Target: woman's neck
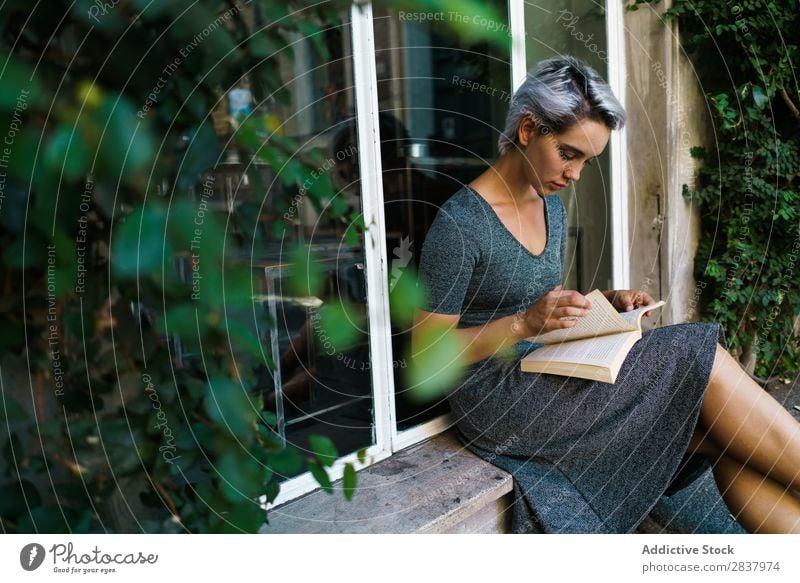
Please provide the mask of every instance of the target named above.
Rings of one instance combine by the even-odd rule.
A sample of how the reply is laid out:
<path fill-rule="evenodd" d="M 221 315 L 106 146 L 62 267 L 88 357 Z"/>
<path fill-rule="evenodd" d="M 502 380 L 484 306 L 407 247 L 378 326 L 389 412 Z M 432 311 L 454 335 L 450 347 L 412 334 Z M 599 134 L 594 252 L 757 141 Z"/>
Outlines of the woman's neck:
<path fill-rule="evenodd" d="M 493 165 L 472 182 L 480 189 L 483 194 L 490 196 L 497 196 L 499 200 L 513 200 L 519 203 L 529 200 L 538 194 L 527 179 L 524 169 L 525 159 L 517 152 L 512 151 L 500 156 Z"/>

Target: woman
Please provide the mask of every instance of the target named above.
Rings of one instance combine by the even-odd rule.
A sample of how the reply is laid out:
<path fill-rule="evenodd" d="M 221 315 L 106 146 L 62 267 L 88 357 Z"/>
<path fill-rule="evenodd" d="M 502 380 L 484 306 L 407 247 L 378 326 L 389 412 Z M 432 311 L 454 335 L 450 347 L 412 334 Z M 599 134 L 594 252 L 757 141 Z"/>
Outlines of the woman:
<path fill-rule="evenodd" d="M 537 347 L 523 339 L 546 331 L 574 326 L 592 307 L 582 293 L 560 289 L 565 256 L 566 212 L 555 193 L 580 178 L 581 170 L 605 149 L 611 131 L 623 126 L 626 114 L 606 83 L 591 68 L 571 57 L 541 61 L 514 95 L 499 144 L 500 156 L 490 168 L 451 197 L 442 207 L 425 240 L 419 273 L 431 292 L 427 311 L 418 311 L 413 339 L 417 350 L 427 328 L 452 327 L 465 348 L 467 379 L 448 396 L 461 439 L 494 463 L 514 472 L 517 503 L 526 505 L 526 514 L 531 530 L 547 532 L 632 532 L 675 481 L 685 461 L 704 455 L 713 458 L 715 479 L 732 514 L 749 532 L 800 533 L 800 425 L 779 404 L 750 379 L 727 352 L 721 328 L 715 324 L 690 323 L 649 330 L 630 352 L 615 384 L 520 372 L 518 358 Z M 624 290 L 603 292 L 618 310 L 628 310 L 654 301 L 645 291 Z"/>

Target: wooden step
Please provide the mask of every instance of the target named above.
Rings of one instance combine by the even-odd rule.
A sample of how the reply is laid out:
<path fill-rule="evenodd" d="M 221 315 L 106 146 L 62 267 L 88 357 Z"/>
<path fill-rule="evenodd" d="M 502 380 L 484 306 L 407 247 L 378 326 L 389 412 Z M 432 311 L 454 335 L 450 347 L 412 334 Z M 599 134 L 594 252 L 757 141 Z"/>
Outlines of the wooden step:
<path fill-rule="evenodd" d="M 340 481 L 334 482 L 334 495 L 317 490 L 273 509 L 268 514 L 269 523 L 264 525 L 260 532 L 265 534 L 278 533 L 494 533 L 510 531 L 510 513 L 505 511 L 512 499 L 512 476 L 465 449 L 453 432 L 445 432 L 425 442 L 411 447 L 359 472 L 357 489 L 351 501 L 344 500 Z"/>

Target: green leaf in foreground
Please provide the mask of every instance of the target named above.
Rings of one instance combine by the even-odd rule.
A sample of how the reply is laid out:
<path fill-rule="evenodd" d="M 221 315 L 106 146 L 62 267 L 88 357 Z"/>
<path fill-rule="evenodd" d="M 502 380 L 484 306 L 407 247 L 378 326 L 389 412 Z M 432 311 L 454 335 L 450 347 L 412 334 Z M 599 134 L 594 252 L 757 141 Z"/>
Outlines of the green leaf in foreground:
<path fill-rule="evenodd" d="M 323 274 L 318 264 L 314 261 L 310 250 L 306 247 L 297 247 L 288 254 L 287 260 L 291 265 L 289 272 L 288 283 L 289 291 L 292 295 L 299 296 L 312 296 L 319 295 L 323 285 Z"/>
<path fill-rule="evenodd" d="M 296 449 L 292 448 L 287 448 L 270 455 L 268 459 L 270 465 L 274 472 L 285 477 L 291 476 L 301 469 L 302 465 L 302 460 Z"/>
<path fill-rule="evenodd" d="M 150 204 L 139 208 L 119 222 L 114 233 L 112 244 L 112 261 L 115 274 L 121 277 L 128 278 L 144 277 L 156 274 L 161 267 L 162 259 L 171 255 L 170 249 L 164 247 L 163 236 L 166 229 L 166 215 L 164 210 L 160 205 Z"/>
<path fill-rule="evenodd" d="M 316 460 L 312 460 L 309 464 L 309 469 L 312 475 L 324 491 L 330 494 L 333 494 L 332 484 L 324 468 Z"/>
<path fill-rule="evenodd" d="M 343 479 L 343 489 L 344 495 L 347 500 L 352 500 L 357 483 L 357 474 L 353 465 L 349 463 L 345 465 Z"/>
<path fill-rule="evenodd" d="M 255 430 L 256 408 L 242 386 L 224 377 L 209 378 L 208 388 L 205 400 L 205 409 L 207 414 L 217 424 L 239 438 L 246 438 Z"/>
<path fill-rule="evenodd" d="M 418 280 L 412 266 L 398 267 L 393 264 L 390 275 L 390 306 L 392 322 L 395 325 L 411 325 L 415 311 L 425 306 L 426 293 L 424 288 Z"/>
<path fill-rule="evenodd" d="M 706 150 L 702 147 L 697 146 L 690 148 L 690 156 L 693 158 L 702 160 L 706 158 Z"/>
<path fill-rule="evenodd" d="M 312 451 L 319 462 L 325 466 L 332 466 L 338 456 L 337 450 L 331 439 L 325 436 L 319 435 L 310 435 L 309 440 Z"/>
<path fill-rule="evenodd" d="M 419 331 L 419 343 L 411 352 L 409 360 L 408 378 L 410 389 L 409 396 L 413 399 L 422 402 L 429 401 L 441 396 L 454 388 L 460 380 L 463 372 L 463 348 L 453 329 L 430 326 Z"/>
<path fill-rule="evenodd" d="M 323 306 L 319 312 L 319 319 L 312 326 L 315 330 L 316 341 L 321 351 L 331 354 L 339 353 L 353 347 L 362 335 L 365 317 L 363 311 L 359 306 L 340 301 Z"/>

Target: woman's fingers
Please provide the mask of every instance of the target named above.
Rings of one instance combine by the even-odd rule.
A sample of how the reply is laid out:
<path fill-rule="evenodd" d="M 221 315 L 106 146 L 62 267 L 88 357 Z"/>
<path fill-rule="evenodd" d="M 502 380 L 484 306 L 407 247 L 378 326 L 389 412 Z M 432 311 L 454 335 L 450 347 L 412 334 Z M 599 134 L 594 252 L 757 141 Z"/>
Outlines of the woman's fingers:
<path fill-rule="evenodd" d="M 583 309 L 571 307 L 557 308 L 552 312 L 551 316 L 548 320 L 548 323 L 552 323 L 555 329 L 572 327 L 577 325 L 579 319 L 586 315 L 589 311 Z"/>
<path fill-rule="evenodd" d="M 578 308 L 587 309 L 587 310 L 591 308 L 591 302 L 583 295 L 576 291 L 571 291 L 562 291 L 557 293 L 555 300 L 555 305 L 558 307 L 566 307 L 570 306 Z"/>
<path fill-rule="evenodd" d="M 568 306 L 556 310 L 560 312 L 560 317 L 582 317 L 588 314 L 589 310 L 584 308 L 580 308 L 572 306 Z"/>
<path fill-rule="evenodd" d="M 643 306 L 655 303 L 654 299 L 649 293 L 641 291 L 640 293 L 642 304 Z"/>
<path fill-rule="evenodd" d="M 591 302 L 578 292 L 569 291 L 551 292 L 553 295 L 548 303 L 549 304 L 548 315 L 548 323 L 554 329 L 571 327 L 577 324 L 577 319 L 586 315 L 591 307 Z"/>
<path fill-rule="evenodd" d="M 527 311 L 525 318 L 526 324 L 534 335 L 557 329 L 574 327 L 577 323 L 578 318 L 585 316 L 591 307 L 591 302 L 584 296 L 575 290 L 562 290 L 557 286 L 543 297 Z"/>
<path fill-rule="evenodd" d="M 629 292 L 630 298 L 626 297 L 626 303 L 630 303 L 636 308 L 646 306 L 650 304 L 655 303 L 655 301 L 647 292 L 641 291 L 636 291 L 634 292 Z"/>

